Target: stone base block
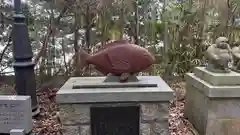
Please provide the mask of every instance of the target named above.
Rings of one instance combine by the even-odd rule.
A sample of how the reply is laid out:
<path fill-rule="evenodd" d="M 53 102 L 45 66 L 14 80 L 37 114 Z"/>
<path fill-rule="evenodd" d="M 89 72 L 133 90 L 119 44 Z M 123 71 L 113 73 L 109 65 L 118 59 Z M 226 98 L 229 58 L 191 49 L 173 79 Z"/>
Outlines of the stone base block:
<path fill-rule="evenodd" d="M 139 111 L 139 131 L 140 135 L 169 135 L 168 127 L 169 101 L 173 99 L 173 90 L 158 76 L 138 76 L 139 82 L 129 82 L 125 83 L 111 82 L 104 82 L 105 77 L 78 77 L 70 78 L 58 92 L 57 95 L 57 102 L 60 108 L 60 115 L 59 115 L 61 122 L 63 125 L 63 135 L 91 135 L 91 121 L 90 108 L 93 106 L 106 106 L 110 107 L 125 106 L 133 105 L 135 106 L 139 106 L 140 110 Z M 73 88 L 74 85 L 78 85 L 78 88 Z"/>
<path fill-rule="evenodd" d="M 158 102 L 154 103 L 135 103 L 135 105 L 139 105 L 140 107 L 140 123 L 139 121 L 140 127 L 140 135 L 169 135 L 168 126 L 168 112 L 169 103 L 167 102 Z M 63 134 L 66 135 L 91 135 L 91 131 L 90 112 L 90 108 L 93 104 L 61 104 L 59 105 L 60 111 L 60 118 L 61 122 L 63 125 Z M 110 103 L 106 104 L 100 104 L 98 105 L 105 106 L 128 106 L 128 103 Z M 133 105 L 132 102 L 131 105 Z M 96 104 L 93 105 L 96 106 Z"/>
<path fill-rule="evenodd" d="M 219 86 L 214 86 L 200 78 L 208 78 L 205 76 L 200 76 L 200 73 L 198 75 L 193 73 L 188 73 L 186 76 L 186 100 L 184 116 L 194 125 L 201 135 L 239 135 L 240 128 L 240 121 L 239 123 L 240 117 L 240 85 L 230 86 L 231 85 Z M 213 80 L 212 83 L 219 84 L 223 84 L 222 77 L 224 76 L 220 75 L 220 80 Z M 199 70 L 195 73 L 199 72 L 205 73 L 206 76 L 208 73 Z M 212 76 L 212 79 L 216 79 L 216 76 Z M 239 76 L 234 76 L 237 78 Z M 230 75 L 225 75 L 228 76 Z"/>
<path fill-rule="evenodd" d="M 235 85 L 240 85 L 240 73 L 239 73 L 232 71 L 229 73 L 217 73 L 211 72 L 205 69 L 207 68 L 203 67 L 196 67 L 195 69 L 194 67 L 194 72 L 196 77 L 200 78 L 200 79 L 205 81 L 209 83 L 214 86 L 222 86 L 226 85 L 230 86 Z"/>

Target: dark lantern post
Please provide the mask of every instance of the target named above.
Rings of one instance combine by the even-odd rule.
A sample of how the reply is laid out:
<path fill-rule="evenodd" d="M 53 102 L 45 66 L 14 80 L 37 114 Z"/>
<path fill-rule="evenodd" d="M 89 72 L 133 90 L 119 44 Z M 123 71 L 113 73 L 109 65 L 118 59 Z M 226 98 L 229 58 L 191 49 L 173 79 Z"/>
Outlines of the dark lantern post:
<path fill-rule="evenodd" d="M 36 93 L 36 83 L 34 69 L 34 65 L 35 65 L 32 61 L 33 54 L 29 38 L 28 30 L 27 26 L 25 22 L 25 17 L 21 10 L 21 0 L 14 0 L 14 13 L 13 20 L 14 18 L 13 31 L 13 53 L 14 59 L 15 61 L 13 65 L 15 74 L 15 80 L 16 88 L 15 86 L 18 95 L 27 95 L 31 96 L 32 113 L 33 115 L 34 116 L 39 113 L 37 98 Z"/>

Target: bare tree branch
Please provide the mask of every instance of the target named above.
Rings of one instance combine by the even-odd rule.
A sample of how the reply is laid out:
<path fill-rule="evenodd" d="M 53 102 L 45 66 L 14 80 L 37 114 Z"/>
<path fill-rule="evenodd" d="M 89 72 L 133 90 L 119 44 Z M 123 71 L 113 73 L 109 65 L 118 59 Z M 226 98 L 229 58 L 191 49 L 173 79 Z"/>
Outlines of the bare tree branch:
<path fill-rule="evenodd" d="M 67 10 L 68 8 L 67 4 L 63 9 L 59 15 L 56 19 L 52 21 L 52 18 L 50 18 L 50 21 L 48 31 L 44 39 L 43 44 L 39 52 L 35 57 L 33 61 L 34 61 L 34 62 L 36 66 L 42 56 L 44 56 L 46 52 L 49 39 L 51 37 L 52 33 L 56 31 L 56 25 L 59 24 L 61 19 Z"/>
<path fill-rule="evenodd" d="M 11 46 L 12 36 L 12 31 L 11 31 L 9 36 L 7 44 L 4 48 L 0 56 L 0 64 L 2 62 L 3 58 L 4 55 L 8 48 L 9 47 Z"/>

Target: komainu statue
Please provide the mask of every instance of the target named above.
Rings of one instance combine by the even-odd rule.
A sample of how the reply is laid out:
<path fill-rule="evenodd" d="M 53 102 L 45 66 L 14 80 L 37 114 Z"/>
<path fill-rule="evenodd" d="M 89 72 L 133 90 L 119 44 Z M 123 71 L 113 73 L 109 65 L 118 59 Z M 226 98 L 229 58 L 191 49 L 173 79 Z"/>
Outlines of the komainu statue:
<path fill-rule="evenodd" d="M 232 53 L 234 62 L 233 66 L 233 70 L 237 72 L 240 72 L 240 46 L 236 46 L 232 48 Z"/>
<path fill-rule="evenodd" d="M 208 61 L 208 65 L 207 65 L 206 69 L 212 72 L 219 73 L 229 73 L 232 66 L 233 59 L 232 56 L 230 45 L 228 43 L 228 39 L 225 37 L 220 37 L 216 39 L 215 44 L 212 45 L 208 47 L 207 51 L 205 53 L 205 57 L 206 57 Z"/>

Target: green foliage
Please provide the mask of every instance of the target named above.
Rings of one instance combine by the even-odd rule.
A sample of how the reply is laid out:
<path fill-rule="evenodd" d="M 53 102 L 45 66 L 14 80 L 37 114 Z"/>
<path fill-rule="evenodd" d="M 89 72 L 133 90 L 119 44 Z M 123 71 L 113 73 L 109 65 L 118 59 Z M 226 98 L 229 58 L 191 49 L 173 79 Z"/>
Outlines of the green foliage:
<path fill-rule="evenodd" d="M 59 0 L 57 1 L 51 1 L 47 0 L 43 1 L 28 1 L 28 4 L 25 4 L 23 10 L 29 30 L 30 36 L 34 50 L 38 52 L 43 42 L 47 41 L 46 61 L 41 61 L 42 66 L 49 63 L 52 65 L 66 66 L 66 69 L 70 69 L 68 62 L 58 63 L 54 60 L 58 58 L 63 62 L 62 54 L 74 53 L 74 45 L 85 46 L 86 42 L 86 37 L 90 35 L 89 49 L 95 48 L 94 44 L 99 42 L 103 43 L 109 39 L 120 39 L 124 35 L 139 39 L 139 45 L 148 47 L 154 54 L 163 56 L 164 61 L 155 65 L 154 69 L 150 74 L 155 75 L 162 74 L 164 71 L 170 74 L 182 75 L 192 70 L 194 66 L 205 64 L 203 53 L 209 45 L 213 43 L 217 36 L 225 35 L 229 38 L 231 43 L 239 40 L 239 27 L 234 22 L 235 19 L 240 17 L 240 0 L 234 0 L 221 11 L 217 6 L 219 1 L 213 5 L 206 5 L 203 0 L 201 3 L 206 6 L 200 6 L 193 0 L 181 1 L 171 0 L 167 1 L 165 11 L 159 2 L 163 0 L 127 0 L 101 1 L 99 7 L 99 1 L 95 0 L 81 1 L 82 0 L 72 1 Z M 168 35 L 168 39 L 167 44 L 169 49 L 167 53 L 157 44 L 164 42 L 164 35 Z M 53 23 L 57 17 L 66 7 L 66 11 L 60 18 L 59 23 Z M 2 6 L 0 12 L 7 13 L 4 9 L 9 10 L 9 14 L 13 9 Z M 56 28 L 50 36 L 47 36 L 50 26 Z M 1 29 L 7 30 L 9 24 L 2 25 Z M 4 46 L 7 39 L 4 34 Z M 86 12 L 88 7 L 90 12 Z M 11 58 L 11 55 L 6 58 Z M 57 68 L 53 67 L 54 71 Z M 167 27 L 165 30 L 165 23 Z M 13 60 L 6 60 L 11 62 Z M 136 29 L 139 31 L 137 34 Z"/>
<path fill-rule="evenodd" d="M 26 23 L 28 26 L 28 30 L 30 31 L 34 31 L 34 17 L 29 10 L 29 8 L 27 4 L 23 4 L 23 6 L 22 10 L 25 16 Z"/>
<path fill-rule="evenodd" d="M 233 0 L 235 4 L 236 2 L 237 6 L 240 6 L 240 1 L 238 0 Z"/>
<path fill-rule="evenodd" d="M 183 75 L 184 73 L 188 72 L 194 67 L 200 65 L 204 63 L 203 58 L 203 52 L 205 51 L 205 47 L 202 44 L 203 38 L 200 21 L 200 15 L 201 11 L 198 9 L 193 7 L 187 2 L 183 2 L 181 3 L 170 3 L 167 9 L 166 13 L 164 17 L 168 20 L 169 28 L 169 37 L 170 49 L 168 53 L 169 60 L 168 64 L 166 68 L 166 72 L 171 74 L 174 73 L 179 75 Z"/>

